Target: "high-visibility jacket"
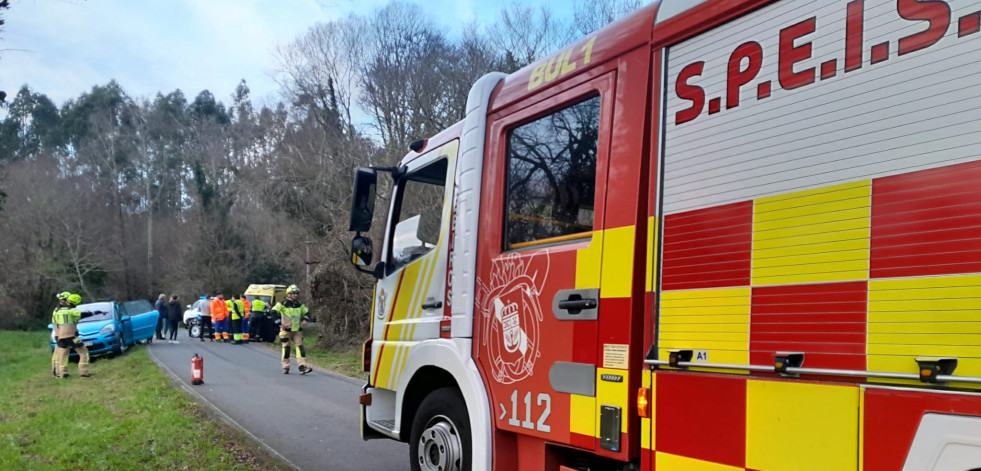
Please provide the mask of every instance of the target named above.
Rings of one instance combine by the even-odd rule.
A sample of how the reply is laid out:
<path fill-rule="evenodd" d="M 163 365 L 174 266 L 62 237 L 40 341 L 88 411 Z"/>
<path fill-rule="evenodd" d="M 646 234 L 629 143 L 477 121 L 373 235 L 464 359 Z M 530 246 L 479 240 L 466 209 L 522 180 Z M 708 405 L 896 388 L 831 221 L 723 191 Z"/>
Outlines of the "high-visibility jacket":
<path fill-rule="evenodd" d="M 228 308 L 225 301 L 215 298 L 211 303 L 211 312 L 212 316 L 215 321 L 223 321 L 228 315 Z"/>
<path fill-rule="evenodd" d="M 74 337 L 77 331 L 77 324 L 81 317 L 81 312 L 72 307 L 65 306 L 61 306 L 54 311 L 52 315 L 52 322 L 55 332 L 56 338 L 67 338 Z"/>
<path fill-rule="evenodd" d="M 251 309 L 251 305 L 250 301 L 246 298 L 242 297 L 240 300 L 243 305 L 244 309 L 244 318 L 248 319 L 250 316 Z"/>
<path fill-rule="evenodd" d="M 244 306 L 240 300 L 227 300 L 228 307 L 228 311 L 230 315 L 232 320 L 239 320 L 243 317 L 244 313 Z"/>
<path fill-rule="evenodd" d="M 303 318 L 308 312 L 308 308 L 298 301 L 293 301 L 286 299 L 275 305 L 272 309 L 280 314 L 281 318 L 281 326 L 287 329 L 295 332 L 301 330 L 301 322 Z"/>
<path fill-rule="evenodd" d="M 261 299 L 257 298 L 251 303 L 251 306 L 252 310 L 257 311 L 264 311 L 266 307 L 264 302 Z"/>

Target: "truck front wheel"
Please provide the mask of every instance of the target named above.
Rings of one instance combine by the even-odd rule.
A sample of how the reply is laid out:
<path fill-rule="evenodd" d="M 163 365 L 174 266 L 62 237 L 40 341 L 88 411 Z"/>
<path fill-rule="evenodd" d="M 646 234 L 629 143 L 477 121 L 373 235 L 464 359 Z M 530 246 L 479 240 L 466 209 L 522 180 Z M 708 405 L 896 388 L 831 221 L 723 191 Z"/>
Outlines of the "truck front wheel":
<path fill-rule="evenodd" d="M 411 465 L 413 471 L 471 471 L 471 431 L 466 406 L 459 392 L 453 388 L 440 388 L 431 393 L 422 401 L 412 423 L 410 442 Z"/>

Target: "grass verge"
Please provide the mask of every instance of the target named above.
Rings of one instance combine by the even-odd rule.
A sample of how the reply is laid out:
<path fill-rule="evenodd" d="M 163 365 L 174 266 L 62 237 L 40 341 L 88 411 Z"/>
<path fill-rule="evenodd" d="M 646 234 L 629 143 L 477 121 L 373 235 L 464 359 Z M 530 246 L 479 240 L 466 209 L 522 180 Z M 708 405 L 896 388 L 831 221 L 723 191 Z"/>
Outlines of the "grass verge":
<path fill-rule="evenodd" d="M 363 380 L 367 380 L 367 373 L 363 372 L 361 346 L 354 347 L 333 349 L 311 348 L 307 349 L 307 360 L 323 368 L 349 377 Z"/>
<path fill-rule="evenodd" d="M 361 345 L 336 347 L 327 349 L 310 345 L 317 339 L 305 331 L 304 345 L 307 357 L 307 361 L 326 370 L 348 377 L 361 380 L 367 380 L 368 374 L 363 371 L 362 360 L 362 349 Z M 278 352 L 282 351 L 279 341 L 270 343 L 260 343 L 263 345 Z"/>
<path fill-rule="evenodd" d="M 75 363 L 70 365 L 70 378 L 66 380 L 53 379 L 50 374 L 50 352 L 47 332 L 24 332 L 0 331 L 0 365 L 4 365 L 0 381 L 3 397 L 0 403 L 0 469 L 61 470 L 286 470 L 291 468 L 267 454 L 260 446 L 223 422 L 211 419 L 206 409 L 172 387 L 171 381 L 149 357 L 145 349 L 139 346 L 116 358 L 94 360 L 91 365 L 93 378 L 79 378 Z"/>

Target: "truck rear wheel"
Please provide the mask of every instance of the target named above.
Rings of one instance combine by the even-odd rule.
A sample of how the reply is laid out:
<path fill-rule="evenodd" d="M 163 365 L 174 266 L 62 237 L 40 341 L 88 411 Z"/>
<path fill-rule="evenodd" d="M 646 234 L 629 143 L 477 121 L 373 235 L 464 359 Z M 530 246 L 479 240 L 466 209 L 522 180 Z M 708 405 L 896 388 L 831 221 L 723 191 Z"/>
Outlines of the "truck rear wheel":
<path fill-rule="evenodd" d="M 466 406 L 459 392 L 453 388 L 442 388 L 434 391 L 422 401 L 413 421 L 410 436 L 410 444 L 411 467 L 413 471 L 471 471 L 471 431 Z"/>

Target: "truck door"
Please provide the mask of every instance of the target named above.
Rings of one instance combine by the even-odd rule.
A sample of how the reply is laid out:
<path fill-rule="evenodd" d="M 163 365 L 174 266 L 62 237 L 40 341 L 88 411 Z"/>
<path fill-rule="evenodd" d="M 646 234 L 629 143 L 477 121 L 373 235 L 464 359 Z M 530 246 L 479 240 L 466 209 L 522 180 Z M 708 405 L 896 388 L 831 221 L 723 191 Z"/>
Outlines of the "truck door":
<path fill-rule="evenodd" d="M 406 173 L 396 181 L 390 212 L 389 234 L 386 235 L 382 258 L 385 263 L 385 272 L 376 287 L 372 336 L 373 369 L 370 385 L 394 391 L 402 379 L 402 372 L 411 345 L 419 341 L 440 337 L 439 322 L 443 317 L 445 306 L 447 251 L 449 232 L 448 225 L 452 187 L 447 180 L 453 173 L 459 141 L 453 140 L 413 159 L 406 164 Z"/>
<path fill-rule="evenodd" d="M 582 83 L 511 106 L 489 117 L 488 145 L 481 208 L 476 285 L 474 331 L 475 355 L 490 392 L 492 416 L 497 430 L 516 434 L 519 450 L 526 449 L 520 443 L 547 441 L 593 450 L 599 449 L 598 374 L 602 366 L 597 339 L 605 312 L 600 300 L 606 194 L 616 73 L 610 71 Z M 496 460 L 509 460 L 501 444 L 514 442 L 495 441 Z M 500 462 L 497 469 L 508 469 L 509 462 Z"/>

